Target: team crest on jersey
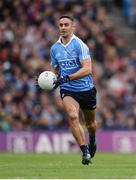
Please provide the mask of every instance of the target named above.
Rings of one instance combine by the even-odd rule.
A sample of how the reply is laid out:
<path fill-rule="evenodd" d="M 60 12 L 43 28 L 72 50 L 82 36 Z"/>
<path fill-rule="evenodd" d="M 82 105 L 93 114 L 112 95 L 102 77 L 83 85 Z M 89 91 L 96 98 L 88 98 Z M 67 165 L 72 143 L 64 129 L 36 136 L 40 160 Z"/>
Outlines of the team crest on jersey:
<path fill-rule="evenodd" d="M 73 49 L 72 52 L 72 56 L 75 56 L 73 57 L 77 56 L 77 53 L 75 49 Z"/>

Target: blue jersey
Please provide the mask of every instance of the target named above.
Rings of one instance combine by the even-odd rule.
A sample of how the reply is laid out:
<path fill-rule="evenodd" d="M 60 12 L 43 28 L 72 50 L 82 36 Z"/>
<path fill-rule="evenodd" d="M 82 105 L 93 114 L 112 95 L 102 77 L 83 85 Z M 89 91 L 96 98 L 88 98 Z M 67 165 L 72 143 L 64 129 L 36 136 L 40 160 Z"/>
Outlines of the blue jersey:
<path fill-rule="evenodd" d="M 51 65 L 54 67 L 59 67 L 60 72 L 63 76 L 72 74 L 76 72 L 82 67 L 81 62 L 81 61 L 85 59 L 89 59 L 91 60 L 89 49 L 85 43 L 83 41 L 73 34 L 73 35 L 70 41 L 65 45 L 61 42 L 61 39 L 60 39 L 52 46 L 50 51 L 51 57 Z M 60 86 L 61 89 L 64 89 L 77 92 L 82 91 L 87 91 L 91 89 L 94 86 L 92 77 L 91 75 L 87 75 L 78 79 L 70 81 L 61 85 Z"/>

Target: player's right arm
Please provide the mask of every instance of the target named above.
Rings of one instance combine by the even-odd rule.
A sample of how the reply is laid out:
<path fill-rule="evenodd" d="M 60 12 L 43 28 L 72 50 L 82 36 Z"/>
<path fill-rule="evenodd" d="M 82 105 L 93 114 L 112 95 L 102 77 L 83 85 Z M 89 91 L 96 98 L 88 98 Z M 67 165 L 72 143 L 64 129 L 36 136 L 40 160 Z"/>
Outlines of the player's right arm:
<path fill-rule="evenodd" d="M 55 74 L 59 75 L 59 68 L 58 67 L 54 68 L 56 67 L 50 67 L 50 71 L 54 72 Z"/>
<path fill-rule="evenodd" d="M 53 73 L 58 74 L 59 72 L 59 68 L 57 59 L 55 57 L 55 51 L 53 47 L 52 46 L 50 50 L 51 64 L 50 71 L 55 72 Z"/>

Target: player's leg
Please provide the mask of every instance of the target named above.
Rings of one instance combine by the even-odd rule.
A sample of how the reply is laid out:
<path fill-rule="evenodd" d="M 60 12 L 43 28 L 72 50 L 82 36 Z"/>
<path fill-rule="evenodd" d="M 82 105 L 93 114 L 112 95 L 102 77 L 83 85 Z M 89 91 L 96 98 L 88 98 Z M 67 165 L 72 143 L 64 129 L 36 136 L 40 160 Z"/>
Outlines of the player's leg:
<path fill-rule="evenodd" d="M 80 147 L 81 151 L 82 151 L 83 155 L 82 163 L 85 164 L 89 164 L 90 162 L 90 156 L 86 140 L 86 138 L 84 130 L 81 124 L 80 125 L 79 116 L 79 103 L 71 97 L 69 96 L 65 96 L 63 99 L 63 104 L 66 111 L 68 115 L 69 120 L 69 124 L 73 135 L 75 137 L 76 141 Z"/>
<path fill-rule="evenodd" d="M 93 158 L 95 154 L 96 150 L 96 139 L 95 137 L 97 124 L 95 118 L 95 109 L 93 110 L 88 110 L 82 109 L 83 115 L 84 113 L 84 118 L 86 125 L 87 128 L 89 133 L 89 149 L 91 156 L 91 158 Z"/>

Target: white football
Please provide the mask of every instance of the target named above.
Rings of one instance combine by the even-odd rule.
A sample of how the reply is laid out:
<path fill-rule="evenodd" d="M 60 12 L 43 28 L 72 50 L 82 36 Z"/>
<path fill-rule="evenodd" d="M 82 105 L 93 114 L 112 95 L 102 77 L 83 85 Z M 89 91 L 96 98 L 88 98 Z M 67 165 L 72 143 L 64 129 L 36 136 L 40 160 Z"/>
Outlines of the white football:
<path fill-rule="evenodd" d="M 57 79 L 56 75 L 54 75 L 56 74 L 51 71 L 45 71 L 41 73 L 38 78 L 38 84 L 41 89 L 48 91 L 53 89 L 54 85 L 54 83 L 53 85 L 54 81 L 58 80 Z"/>

